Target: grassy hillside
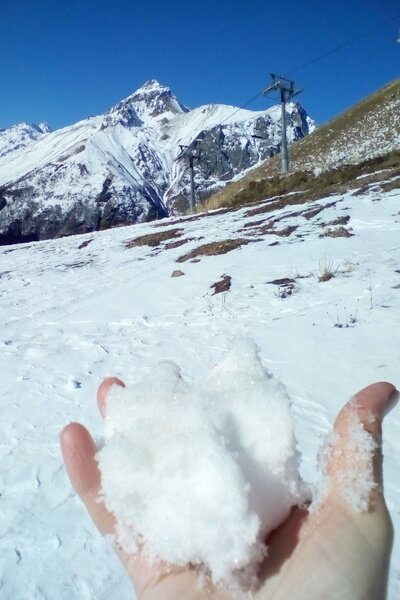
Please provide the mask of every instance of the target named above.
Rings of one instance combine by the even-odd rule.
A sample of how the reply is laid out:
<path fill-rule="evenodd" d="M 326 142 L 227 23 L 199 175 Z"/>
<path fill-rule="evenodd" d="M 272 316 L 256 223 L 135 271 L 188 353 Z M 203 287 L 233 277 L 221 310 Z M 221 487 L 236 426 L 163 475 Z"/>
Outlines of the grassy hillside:
<path fill-rule="evenodd" d="M 203 206 L 203 210 L 209 210 L 225 206 L 235 206 L 287 193 L 292 191 L 307 190 L 311 199 L 317 197 L 322 193 L 340 192 L 340 186 L 346 185 L 360 175 L 367 175 L 378 169 L 392 168 L 397 174 L 397 169 L 400 165 L 400 88 L 400 78 L 384 87 L 290 147 L 291 175 L 282 177 L 280 173 L 280 155 L 266 161 L 241 179 L 231 184 L 208 199 Z"/>

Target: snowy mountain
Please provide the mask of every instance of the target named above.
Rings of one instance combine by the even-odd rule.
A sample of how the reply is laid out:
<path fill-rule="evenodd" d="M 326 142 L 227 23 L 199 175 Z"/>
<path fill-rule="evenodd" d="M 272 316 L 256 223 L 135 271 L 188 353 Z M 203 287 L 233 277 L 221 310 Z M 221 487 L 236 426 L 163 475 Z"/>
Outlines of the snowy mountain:
<path fill-rule="evenodd" d="M 381 169 L 372 182 L 361 175 L 358 187 L 312 201 L 296 194 L 240 209 L 146 223 L 66 238 L 0 248 L 0 313 L 2 448 L 0 455 L 1 533 L 0 578 L 2 600 L 84 600 L 132 600 L 131 586 L 108 542 L 97 531 L 68 482 L 57 441 L 60 429 L 72 420 L 82 422 L 101 440 L 102 424 L 95 403 L 95 391 L 101 379 L 113 373 L 130 385 L 145 376 L 159 377 L 158 362 L 165 359 L 178 363 L 188 381 L 200 382 L 237 337 L 250 337 L 257 343 L 267 369 L 286 384 L 293 404 L 297 436 L 303 457 L 300 473 L 313 484 L 318 481 L 317 454 L 341 406 L 352 394 L 373 381 L 387 380 L 397 384 L 400 370 L 400 327 L 400 256 L 399 173 Z M 383 436 L 385 494 L 396 532 L 389 581 L 389 600 L 400 598 L 400 515 L 399 511 L 400 415 L 399 405 L 385 419 Z M 94 157 L 94 146 L 84 141 L 93 120 L 69 130 L 71 145 L 88 145 Z M 55 151 L 58 132 L 47 134 Z"/>
<path fill-rule="evenodd" d="M 104 114 L 86 119 L 66 128 L 52 132 L 41 126 L 18 125 L 0 133 L 0 240 L 2 244 L 44 239 L 152 220 L 172 214 L 179 214 L 187 210 L 190 185 L 189 162 L 181 155 L 181 146 L 194 146 L 199 157 L 195 165 L 195 181 L 198 200 L 252 166 L 279 151 L 281 125 L 279 107 L 264 111 L 255 112 L 224 105 L 208 105 L 191 110 L 182 105 L 169 88 L 152 80 Z M 290 140 L 297 140 L 314 129 L 315 125 L 298 103 L 291 103 L 287 105 Z"/>
<path fill-rule="evenodd" d="M 37 140 L 45 134 L 51 131 L 50 127 L 45 123 L 40 123 L 39 125 L 23 123 L 20 123 L 9 128 L 0 130 L 0 158 L 4 157 L 12 152 L 25 148 Z"/>

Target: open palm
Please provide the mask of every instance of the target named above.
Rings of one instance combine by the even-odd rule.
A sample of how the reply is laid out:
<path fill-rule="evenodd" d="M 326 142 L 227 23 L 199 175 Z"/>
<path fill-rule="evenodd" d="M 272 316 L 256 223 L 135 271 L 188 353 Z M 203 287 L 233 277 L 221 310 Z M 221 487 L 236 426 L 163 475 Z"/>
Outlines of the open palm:
<path fill-rule="evenodd" d="M 318 510 L 309 514 L 306 510 L 295 507 L 287 520 L 267 538 L 268 556 L 259 571 L 259 584 L 253 594 L 254 600 L 384 600 L 392 541 L 392 526 L 382 492 L 381 426 L 384 415 L 391 409 L 397 396 L 395 388 L 389 383 L 376 383 L 359 392 L 340 412 L 335 423 L 336 439 L 328 467 L 330 487 L 326 499 Z M 213 586 L 199 588 L 195 568 L 151 568 L 140 556 L 130 555 L 116 549 L 133 583 L 139 600 L 233 600 L 234 595 Z M 101 533 L 108 534 L 114 532 L 115 518 L 99 500 L 100 475 L 95 457 L 97 448 L 88 431 L 79 423 L 71 423 L 61 432 L 61 444 L 65 463 L 72 483 Z M 360 475 L 373 473 L 376 487 L 371 491 L 368 510 L 356 512 L 343 495 L 343 475 L 350 466 L 357 469 Z M 363 426 L 375 439 L 377 447 L 373 457 L 359 452 L 354 456 L 348 425 L 355 413 Z M 103 417 L 106 410 L 106 398 L 109 388 L 114 384 L 125 385 L 117 378 L 108 378 L 100 386 L 98 392 L 98 404 Z"/>

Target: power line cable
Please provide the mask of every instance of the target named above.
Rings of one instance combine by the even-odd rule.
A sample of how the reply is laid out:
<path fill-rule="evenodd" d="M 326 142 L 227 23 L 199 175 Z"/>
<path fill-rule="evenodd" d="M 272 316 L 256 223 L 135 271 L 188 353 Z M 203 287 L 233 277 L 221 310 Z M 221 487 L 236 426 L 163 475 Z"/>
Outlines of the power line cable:
<path fill-rule="evenodd" d="M 253 97 L 244 104 L 238 108 L 222 121 L 221 121 L 220 125 L 221 125 L 237 113 L 241 110 L 243 109 L 251 103 L 260 96 L 262 95 L 263 91 L 260 91 L 257 95 Z"/>
<path fill-rule="evenodd" d="M 396 15 L 391 17 L 385 21 L 374 27 L 337 46 L 302 64 L 287 72 L 288 76 L 289 75 L 312 64 L 352 44 L 361 39 L 382 28 L 395 20 L 400 19 L 400 15 Z"/>
<path fill-rule="evenodd" d="M 352 44 L 361 39 L 382 28 L 395 20 L 400 20 L 400 15 L 396 15 L 391 17 L 383 22 L 351 39 L 331 49 L 288 71 L 287 74 L 289 75 L 317 62 L 330 55 Z M 260 96 L 264 94 L 262 90 L 240 107 L 236 109 L 219 124 L 222 125 L 241 110 L 245 108 Z"/>

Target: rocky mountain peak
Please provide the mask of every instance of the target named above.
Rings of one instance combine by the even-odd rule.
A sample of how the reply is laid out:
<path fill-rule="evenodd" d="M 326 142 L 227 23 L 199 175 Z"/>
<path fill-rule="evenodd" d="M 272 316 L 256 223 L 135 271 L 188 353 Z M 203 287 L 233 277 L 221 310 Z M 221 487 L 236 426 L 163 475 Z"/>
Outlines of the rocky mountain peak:
<path fill-rule="evenodd" d="M 137 126 L 143 123 L 147 123 L 155 119 L 168 118 L 180 113 L 188 112 L 188 109 L 180 103 L 170 88 L 161 84 L 156 79 L 151 79 L 146 82 L 132 94 L 110 110 L 109 113 L 115 116 L 118 116 L 121 123 L 126 126 Z"/>
<path fill-rule="evenodd" d="M 172 94 L 172 92 L 169 87 L 162 84 L 156 79 L 149 79 L 139 88 L 134 92 L 134 96 L 138 95 L 158 93 L 162 93 L 166 91 Z"/>
<path fill-rule="evenodd" d="M 151 79 L 146 82 L 131 96 L 132 100 L 135 104 L 137 113 L 144 120 L 148 117 L 155 118 L 161 115 L 168 116 L 168 112 L 171 116 L 188 111 L 190 110 L 180 103 L 170 88 L 161 84 L 156 79 Z"/>

